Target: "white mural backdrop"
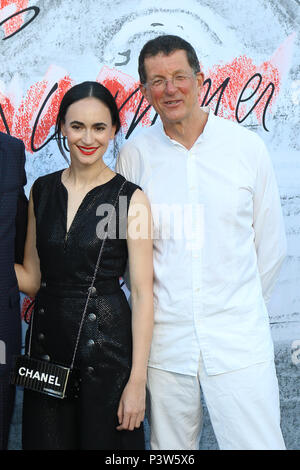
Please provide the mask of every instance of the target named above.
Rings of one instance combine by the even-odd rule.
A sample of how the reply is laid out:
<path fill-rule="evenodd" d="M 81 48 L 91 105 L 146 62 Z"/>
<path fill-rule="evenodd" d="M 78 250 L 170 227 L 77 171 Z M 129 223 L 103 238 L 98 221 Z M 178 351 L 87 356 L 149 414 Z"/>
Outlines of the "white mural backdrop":
<path fill-rule="evenodd" d="M 300 448 L 300 214 L 300 39 L 300 0 L 226 0 L 166 0 L 162 1 L 144 0 L 0 0 L 0 130 L 21 138 L 26 145 L 27 195 L 33 182 L 38 176 L 66 167 L 67 163 L 60 154 L 53 136 L 56 115 L 62 95 L 74 84 L 87 80 L 101 81 L 109 88 L 115 97 L 121 113 L 122 131 L 118 139 L 119 146 L 142 126 L 150 126 L 157 118 L 154 111 L 142 97 L 138 89 L 137 59 L 142 45 L 149 39 L 161 34 L 176 34 L 188 40 L 195 48 L 206 78 L 199 104 L 208 104 L 215 113 L 249 128 L 258 133 L 265 141 L 270 151 L 279 185 L 288 241 L 288 256 L 272 299 L 270 309 L 270 318 L 276 353 L 276 363 L 280 384 L 283 428 L 288 448 Z M 201 448 L 214 448 L 216 444 L 208 423 L 201 442 Z M 30 299 L 25 299 L 23 309 L 28 305 Z"/>

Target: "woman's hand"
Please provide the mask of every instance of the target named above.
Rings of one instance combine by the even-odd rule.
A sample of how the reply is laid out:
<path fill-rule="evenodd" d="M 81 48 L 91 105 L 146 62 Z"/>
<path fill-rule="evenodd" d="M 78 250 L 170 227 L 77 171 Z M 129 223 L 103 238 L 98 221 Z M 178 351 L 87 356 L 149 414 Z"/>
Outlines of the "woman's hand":
<path fill-rule="evenodd" d="M 133 382 L 129 380 L 123 391 L 120 401 L 117 414 L 119 422 L 119 426 L 117 426 L 117 430 L 128 430 L 132 431 L 136 428 L 139 428 L 141 423 L 144 419 L 145 413 L 146 385 L 144 381 L 138 382 Z"/>

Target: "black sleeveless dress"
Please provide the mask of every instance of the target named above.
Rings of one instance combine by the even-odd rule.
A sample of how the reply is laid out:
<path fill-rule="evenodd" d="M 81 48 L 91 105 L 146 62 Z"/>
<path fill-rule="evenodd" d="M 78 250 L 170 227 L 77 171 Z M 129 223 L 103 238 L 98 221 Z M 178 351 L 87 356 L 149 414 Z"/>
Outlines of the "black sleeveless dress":
<path fill-rule="evenodd" d="M 138 186 L 126 181 L 118 199 L 118 192 L 125 178 L 117 173 L 109 182 L 92 189 L 84 198 L 67 233 L 66 231 L 68 193 L 61 181 L 62 170 L 39 178 L 35 181 L 32 191 L 36 221 L 36 237 L 42 277 L 41 287 L 36 297 L 32 331 L 31 356 L 70 367 L 81 319 L 103 237 L 103 229 L 107 224 L 109 211 L 117 198 L 115 214 L 111 219 L 109 235 L 105 242 L 99 269 L 88 306 L 75 359 L 75 369 L 80 370 L 81 379 L 79 397 L 58 399 L 30 391 L 24 391 L 23 416 L 23 449 L 115 449 L 144 449 L 144 437 L 143 426 L 133 431 L 117 431 L 117 411 L 121 395 L 130 375 L 132 348 L 131 311 L 124 293 L 120 287 L 119 278 L 123 275 L 128 258 L 126 236 L 127 213 L 131 197 Z M 27 334 L 27 348 L 29 336 L 29 328 Z"/>

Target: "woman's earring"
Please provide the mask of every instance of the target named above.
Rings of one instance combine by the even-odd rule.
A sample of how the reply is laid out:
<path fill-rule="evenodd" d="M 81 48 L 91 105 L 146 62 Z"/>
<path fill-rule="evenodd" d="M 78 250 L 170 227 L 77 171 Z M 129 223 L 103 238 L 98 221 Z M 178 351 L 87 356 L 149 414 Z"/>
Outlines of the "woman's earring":
<path fill-rule="evenodd" d="M 63 135 L 63 145 L 66 151 L 69 152 L 69 148 L 67 147 L 66 140 L 67 140 L 65 135 L 64 137 Z"/>

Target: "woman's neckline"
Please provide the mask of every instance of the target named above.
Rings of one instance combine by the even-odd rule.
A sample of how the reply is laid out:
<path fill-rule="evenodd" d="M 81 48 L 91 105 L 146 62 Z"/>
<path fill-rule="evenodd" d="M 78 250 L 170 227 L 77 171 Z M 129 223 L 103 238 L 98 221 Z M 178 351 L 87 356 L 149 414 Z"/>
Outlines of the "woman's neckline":
<path fill-rule="evenodd" d="M 104 183 L 97 185 L 90 189 L 86 194 L 86 195 L 90 193 L 92 191 L 97 188 L 103 187 L 113 181 L 118 175 L 119 174 L 115 172 L 115 175 L 110 179 Z M 62 173 L 67 169 L 65 168 L 58 172 L 59 180 L 60 184 L 68 191 L 68 190 L 65 184 L 63 183 L 62 178 Z"/>

